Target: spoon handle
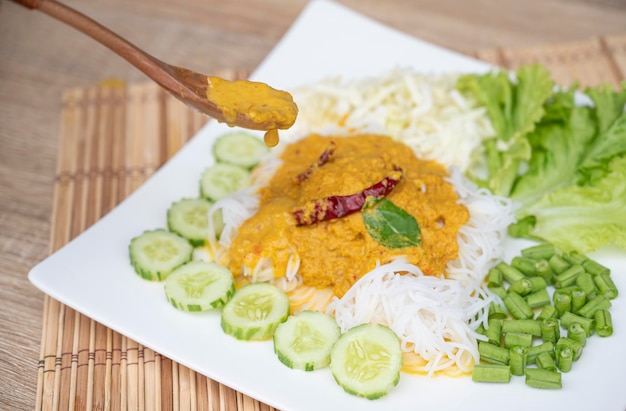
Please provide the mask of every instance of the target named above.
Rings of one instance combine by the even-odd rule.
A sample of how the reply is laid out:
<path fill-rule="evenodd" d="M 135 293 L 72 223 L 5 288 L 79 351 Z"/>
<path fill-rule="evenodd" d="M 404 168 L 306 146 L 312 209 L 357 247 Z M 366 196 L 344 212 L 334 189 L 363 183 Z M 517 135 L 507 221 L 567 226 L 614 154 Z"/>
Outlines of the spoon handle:
<path fill-rule="evenodd" d="M 12 0 L 16 3 L 21 4 L 21 5 L 30 9 L 35 9 L 39 8 L 40 2 L 40 0 Z"/>

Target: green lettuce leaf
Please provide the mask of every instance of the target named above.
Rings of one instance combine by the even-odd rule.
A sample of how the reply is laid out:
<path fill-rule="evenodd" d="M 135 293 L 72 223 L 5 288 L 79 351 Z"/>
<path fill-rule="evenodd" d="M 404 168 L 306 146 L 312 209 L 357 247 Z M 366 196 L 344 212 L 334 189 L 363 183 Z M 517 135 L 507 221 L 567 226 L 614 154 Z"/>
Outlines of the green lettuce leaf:
<path fill-rule="evenodd" d="M 539 200 L 543 196 L 555 190 L 573 185 L 592 185 L 610 171 L 609 163 L 612 158 L 626 153 L 626 114 L 623 110 L 623 105 L 626 100 L 626 93 L 614 91 L 603 86 L 596 89 L 588 89 L 595 104 L 593 107 L 574 105 L 574 89 L 558 92 L 546 104 L 545 115 L 529 138 L 533 152 L 526 172 L 517 177 L 510 197 L 523 205 L 517 215 L 523 216 L 527 213 L 526 206 Z M 622 111 L 616 106 L 622 103 Z"/>
<path fill-rule="evenodd" d="M 615 156 L 626 153 L 626 115 L 624 108 L 626 101 L 626 83 L 622 83 L 620 90 L 614 91 L 612 87 L 606 84 L 595 88 L 589 88 L 584 90 L 593 102 L 592 114 L 597 123 L 597 135 L 587 151 L 578 171 L 578 184 L 589 184 L 592 180 L 600 178 L 609 171 L 606 166 L 609 160 Z"/>
<path fill-rule="evenodd" d="M 508 229 L 512 236 L 550 241 L 564 249 L 576 249 L 585 252 L 610 244 L 616 244 L 626 248 L 626 88 L 626 81 L 618 87 L 602 85 L 584 90 L 592 104 L 577 104 L 578 85 L 565 89 L 555 89 L 546 69 L 535 65 L 520 68 L 513 79 L 501 72 L 461 77 L 458 86 L 460 91 L 471 95 L 483 104 L 493 124 L 496 136 L 484 143 L 479 152 L 472 154 L 472 158 L 478 159 L 478 165 L 471 166 L 468 176 L 497 195 L 509 196 L 520 205 L 517 212 L 518 222 Z M 473 173 L 479 169 L 483 174 Z"/>
<path fill-rule="evenodd" d="M 616 91 L 609 84 L 603 84 L 595 88 L 588 88 L 584 91 L 591 99 L 594 104 L 594 112 L 598 125 L 598 134 L 606 133 L 623 113 L 626 102 L 626 88 L 623 83 L 620 90 Z"/>
<path fill-rule="evenodd" d="M 585 154 L 589 143 L 594 138 L 595 128 L 590 112 L 587 108 L 573 106 L 569 111 L 567 120 L 563 118 L 563 122 L 552 122 L 538 127 L 530 138 L 533 142 L 533 151 L 526 173 L 517 178 L 510 197 L 523 205 L 531 204 L 539 200 L 542 196 L 560 188 L 568 186 L 575 182 L 578 166 Z"/>
<path fill-rule="evenodd" d="M 626 249 L 626 156 L 612 158 L 608 166 L 610 171 L 592 186 L 582 186 L 574 185 L 554 191 L 546 195 L 527 209 L 527 214 L 530 218 L 523 219 L 515 228 L 521 230 L 515 235 L 530 238 L 540 238 L 558 245 L 564 251 L 577 250 L 581 252 L 590 252 L 608 244 L 614 244 Z"/>
<path fill-rule="evenodd" d="M 516 75 L 516 80 L 512 81 L 507 73 L 503 71 L 481 75 L 468 75 L 460 77 L 457 87 L 461 92 L 470 93 L 486 108 L 496 134 L 493 139 L 486 143 L 484 160 L 487 165 L 488 177 L 481 180 L 477 175 L 471 176 L 480 185 L 488 187 L 494 194 L 509 196 L 521 164 L 529 160 L 531 156 L 531 148 L 526 138 L 545 113 L 544 104 L 552 93 L 554 85 L 548 70 L 539 65 L 521 66 Z"/>

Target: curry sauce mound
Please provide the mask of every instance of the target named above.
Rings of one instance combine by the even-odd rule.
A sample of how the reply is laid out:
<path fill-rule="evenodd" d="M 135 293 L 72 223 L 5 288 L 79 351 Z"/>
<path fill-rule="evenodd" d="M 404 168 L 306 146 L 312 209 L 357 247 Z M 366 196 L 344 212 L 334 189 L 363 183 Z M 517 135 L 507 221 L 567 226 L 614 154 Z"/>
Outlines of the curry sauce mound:
<path fill-rule="evenodd" d="M 402 255 L 428 275 L 444 275 L 445 263 L 457 258 L 458 248 L 456 237 L 459 228 L 468 221 L 469 215 L 466 207 L 458 203 L 458 197 L 452 185 L 445 180 L 448 172 L 437 162 L 419 160 L 409 147 L 386 136 L 366 135 L 334 137 L 311 135 L 287 146 L 281 156 L 282 163 L 269 183 L 259 190 L 260 200 L 258 212 L 242 224 L 228 252 L 228 265 L 234 274 L 241 274 L 244 266 L 252 269 L 261 261 L 271 261 L 275 277 L 284 277 L 290 256 L 294 254 L 300 257 L 299 273 L 305 285 L 321 288 L 332 287 L 334 295 L 341 297 L 362 276 L 376 267 L 377 262 L 384 264 Z M 298 225 L 293 214 L 294 210 L 326 197 L 356 194 L 380 181 L 399 168 L 404 174 L 397 186 L 385 197 L 417 219 L 421 232 L 421 245 L 397 249 L 388 249 L 371 238 L 367 231 L 360 212 L 310 225 Z M 322 164 L 319 157 L 333 147 L 332 155 Z"/>

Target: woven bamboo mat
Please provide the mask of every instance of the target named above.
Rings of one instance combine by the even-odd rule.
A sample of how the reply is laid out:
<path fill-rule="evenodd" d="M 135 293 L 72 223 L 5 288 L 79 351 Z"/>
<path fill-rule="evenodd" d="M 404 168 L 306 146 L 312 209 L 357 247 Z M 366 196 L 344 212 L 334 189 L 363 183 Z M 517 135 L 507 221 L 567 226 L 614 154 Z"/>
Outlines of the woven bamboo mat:
<path fill-rule="evenodd" d="M 112 81 L 105 81 L 93 87 L 67 90 L 63 99 L 58 162 L 52 220 L 51 253 L 60 248 L 96 221 L 137 188 L 195 134 L 207 119 L 179 102 L 152 83 L 127 85 Z M 51 298 L 45 296 L 43 326 L 35 410 L 153 410 L 268 411 L 272 408 L 193 371 L 109 329 Z M 558 83 L 567 86 L 577 80 L 582 87 L 605 82 L 615 85 L 626 79 L 626 35 L 598 38 L 582 42 L 521 49 L 479 51 L 471 55 L 511 70 L 523 64 L 539 62 L 547 66 Z M 228 78 L 244 78 L 245 72 L 226 72 L 219 75 Z"/>

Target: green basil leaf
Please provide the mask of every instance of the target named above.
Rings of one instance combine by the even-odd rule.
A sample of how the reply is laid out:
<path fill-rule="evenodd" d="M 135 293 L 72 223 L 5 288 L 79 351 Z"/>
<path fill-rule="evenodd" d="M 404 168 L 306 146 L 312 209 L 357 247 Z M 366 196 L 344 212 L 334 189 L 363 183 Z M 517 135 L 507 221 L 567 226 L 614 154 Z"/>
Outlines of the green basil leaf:
<path fill-rule="evenodd" d="M 419 225 L 416 219 L 404 210 L 385 198 L 379 199 L 371 198 L 366 201 L 362 211 L 362 217 L 368 234 L 377 242 L 387 248 L 392 249 L 403 248 L 420 245 L 421 241 L 421 233 Z"/>

